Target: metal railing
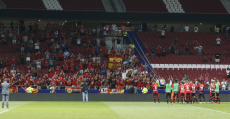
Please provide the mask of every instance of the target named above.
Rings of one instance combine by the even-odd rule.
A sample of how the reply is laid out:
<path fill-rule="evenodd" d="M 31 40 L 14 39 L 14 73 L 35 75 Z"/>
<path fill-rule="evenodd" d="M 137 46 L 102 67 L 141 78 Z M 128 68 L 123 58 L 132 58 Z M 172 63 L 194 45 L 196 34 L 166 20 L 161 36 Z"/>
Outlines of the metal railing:
<path fill-rule="evenodd" d="M 0 2 L 3 6 L 3 9 L 6 9 L 6 7 L 5 3 L 1 0 L 0 1 Z"/>
<path fill-rule="evenodd" d="M 120 2 L 124 11 L 125 12 L 126 12 L 126 8 L 123 2 L 123 0 L 120 0 Z"/>
<path fill-rule="evenodd" d="M 115 2 L 115 0 L 109 0 L 112 1 L 113 6 L 115 7 L 115 11 L 118 12 L 118 8 Z"/>

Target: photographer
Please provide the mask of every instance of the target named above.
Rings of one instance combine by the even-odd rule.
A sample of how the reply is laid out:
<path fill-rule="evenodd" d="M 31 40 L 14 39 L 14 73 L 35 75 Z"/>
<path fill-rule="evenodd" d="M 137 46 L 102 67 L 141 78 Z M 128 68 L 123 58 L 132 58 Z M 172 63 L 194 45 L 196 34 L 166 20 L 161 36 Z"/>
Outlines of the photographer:
<path fill-rule="evenodd" d="M 88 104 L 88 83 L 86 83 L 85 79 L 81 85 L 82 89 L 83 103 L 86 101 Z"/>

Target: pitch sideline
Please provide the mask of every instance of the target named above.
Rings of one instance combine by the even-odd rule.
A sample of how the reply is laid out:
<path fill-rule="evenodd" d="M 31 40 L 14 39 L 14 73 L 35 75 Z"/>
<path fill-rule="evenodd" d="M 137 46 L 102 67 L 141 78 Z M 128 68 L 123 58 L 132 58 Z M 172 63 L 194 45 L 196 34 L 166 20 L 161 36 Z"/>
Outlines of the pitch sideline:
<path fill-rule="evenodd" d="M 9 111 L 18 107 L 31 103 L 32 102 L 29 102 L 25 103 L 21 104 L 23 105 L 19 105 L 14 107 L 1 112 L 0 113 L 1 114 Z"/>
<path fill-rule="evenodd" d="M 221 111 L 218 111 L 210 109 L 199 107 L 188 105 L 189 107 L 193 107 L 203 109 L 211 111 L 218 112 L 226 114 L 230 114 L 230 113 L 225 112 Z"/>

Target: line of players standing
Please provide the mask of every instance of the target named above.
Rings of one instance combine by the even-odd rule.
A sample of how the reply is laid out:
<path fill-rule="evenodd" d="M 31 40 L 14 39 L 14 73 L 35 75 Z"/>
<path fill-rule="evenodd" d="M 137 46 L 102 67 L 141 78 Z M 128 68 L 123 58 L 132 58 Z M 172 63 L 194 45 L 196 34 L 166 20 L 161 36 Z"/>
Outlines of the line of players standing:
<path fill-rule="evenodd" d="M 198 87 L 199 93 L 199 100 L 202 105 L 201 98 L 203 98 L 203 103 L 205 103 L 204 88 L 205 85 L 204 85 L 202 80 L 197 86 L 194 81 L 192 81 L 185 83 L 183 82 L 179 85 L 177 78 L 171 86 L 170 82 L 169 80 L 165 86 L 165 94 L 167 103 L 168 105 L 168 101 L 171 100 L 171 104 L 175 104 L 176 101 L 176 99 L 179 105 L 179 97 L 181 97 L 181 101 L 183 105 L 183 103 L 188 103 L 190 102 L 191 104 L 195 103 L 195 100 L 197 103 L 197 97 L 196 99 L 197 94 L 196 91 Z M 211 100 L 211 103 L 220 104 L 219 89 L 219 85 L 216 80 L 211 84 L 210 89 L 210 94 L 209 103 Z M 156 102 L 156 96 L 158 100 L 158 103 L 160 103 L 159 98 L 158 87 L 158 83 L 157 83 L 154 81 L 152 85 L 153 89 L 153 93 L 152 94 L 155 104 Z"/>

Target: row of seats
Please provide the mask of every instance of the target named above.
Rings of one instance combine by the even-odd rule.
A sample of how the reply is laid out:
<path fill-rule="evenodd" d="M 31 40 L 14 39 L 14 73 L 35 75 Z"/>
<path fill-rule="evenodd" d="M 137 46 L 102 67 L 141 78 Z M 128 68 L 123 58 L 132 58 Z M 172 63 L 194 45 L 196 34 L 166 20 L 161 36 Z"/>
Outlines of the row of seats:
<path fill-rule="evenodd" d="M 60 4 L 57 0 L 42 0 L 44 4 L 48 11 L 49 10 L 63 10 L 63 9 Z"/>

